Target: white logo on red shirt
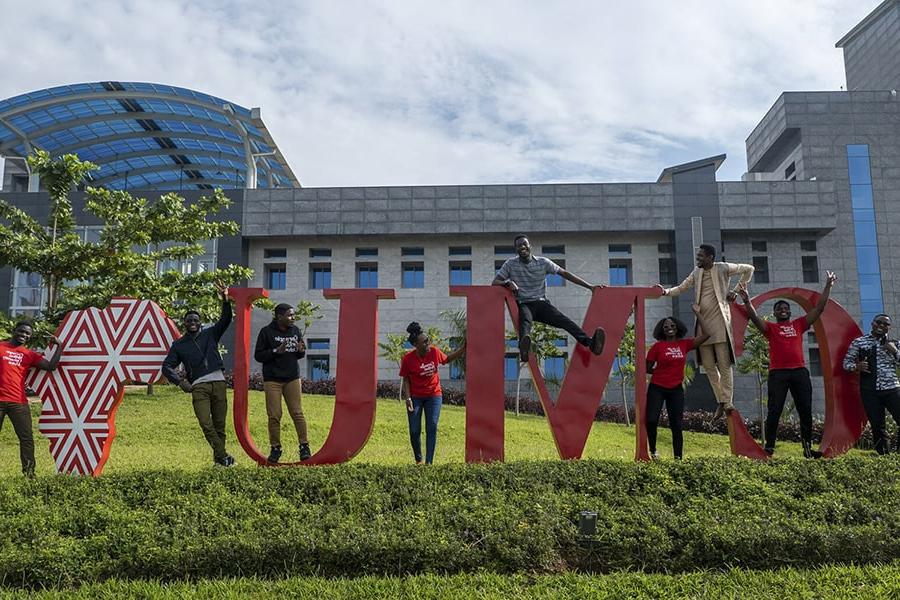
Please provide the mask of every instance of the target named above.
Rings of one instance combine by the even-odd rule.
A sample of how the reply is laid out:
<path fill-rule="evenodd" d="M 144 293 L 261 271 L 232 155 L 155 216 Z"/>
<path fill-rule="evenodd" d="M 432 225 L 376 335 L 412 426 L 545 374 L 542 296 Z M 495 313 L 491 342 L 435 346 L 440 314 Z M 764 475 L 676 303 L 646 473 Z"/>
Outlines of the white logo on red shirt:
<path fill-rule="evenodd" d="M 10 366 L 17 367 L 21 366 L 25 355 L 24 353 L 11 350 L 7 350 L 3 355 L 3 360 L 9 363 Z"/>

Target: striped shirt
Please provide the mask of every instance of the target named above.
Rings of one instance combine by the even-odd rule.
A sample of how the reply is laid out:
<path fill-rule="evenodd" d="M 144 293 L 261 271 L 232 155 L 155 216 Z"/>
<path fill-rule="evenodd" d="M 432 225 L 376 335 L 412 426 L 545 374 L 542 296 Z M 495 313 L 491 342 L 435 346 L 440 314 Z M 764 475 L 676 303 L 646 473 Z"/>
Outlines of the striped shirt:
<path fill-rule="evenodd" d="M 520 302 L 526 302 L 545 299 L 546 291 L 546 274 L 559 274 L 563 269 L 551 260 L 542 256 L 532 255 L 528 262 L 524 262 L 518 257 L 511 258 L 505 261 L 495 275 L 502 280 L 510 279 L 520 287 L 516 299 Z"/>
<path fill-rule="evenodd" d="M 862 389 L 881 391 L 891 390 L 900 387 L 896 370 L 900 362 L 895 356 L 891 354 L 877 338 L 871 335 L 864 335 L 853 340 L 850 345 L 843 361 L 843 366 L 846 371 L 854 371 L 858 358 L 867 360 L 869 367 L 869 373 L 860 373 L 860 385 Z"/>

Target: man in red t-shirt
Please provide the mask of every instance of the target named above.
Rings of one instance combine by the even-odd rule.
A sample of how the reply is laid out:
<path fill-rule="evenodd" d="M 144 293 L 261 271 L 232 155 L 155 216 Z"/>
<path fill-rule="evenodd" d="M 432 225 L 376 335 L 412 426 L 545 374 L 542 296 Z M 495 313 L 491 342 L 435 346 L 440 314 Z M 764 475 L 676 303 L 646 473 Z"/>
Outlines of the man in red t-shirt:
<path fill-rule="evenodd" d="M 803 350 L 803 335 L 820 317 L 828 301 L 831 289 L 837 279 L 833 272 L 826 271 L 826 283 L 817 305 L 804 316 L 791 320 L 790 304 L 784 300 L 778 300 L 773 307 L 775 322 L 769 322 L 760 318 L 753 307 L 745 288 L 740 289 L 739 293 L 748 312 L 751 322 L 767 337 L 769 344 L 768 412 L 765 424 L 765 451 L 771 456 L 774 452 L 777 429 L 789 390 L 800 418 L 801 440 L 805 458 L 818 458 L 822 454 L 812 449 L 812 387 L 809 372 L 805 365 Z"/>
<path fill-rule="evenodd" d="M 29 369 L 33 367 L 51 371 L 57 367 L 62 351 L 62 346 L 56 338 L 51 336 L 51 342 L 58 346 L 57 351 L 50 361 L 46 360 L 43 355 L 28 349 L 25 345 L 31 337 L 33 332 L 31 325 L 26 322 L 19 322 L 14 328 L 12 338 L 5 342 L 0 342 L 0 429 L 6 416 L 10 418 L 19 441 L 22 470 L 27 477 L 33 477 L 35 468 L 34 445 L 31 415 L 26 396 L 24 382 Z"/>

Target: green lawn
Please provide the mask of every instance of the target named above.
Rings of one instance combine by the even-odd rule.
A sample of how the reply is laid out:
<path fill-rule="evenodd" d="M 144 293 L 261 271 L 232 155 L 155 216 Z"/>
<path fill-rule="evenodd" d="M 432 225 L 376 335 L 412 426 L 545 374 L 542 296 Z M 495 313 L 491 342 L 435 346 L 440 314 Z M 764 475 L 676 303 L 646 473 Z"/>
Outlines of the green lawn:
<path fill-rule="evenodd" d="M 724 572 L 701 572 L 674 575 L 623 573 L 596 576 L 575 574 L 555 576 L 477 574 L 473 575 L 390 577 L 364 577 L 351 579 L 293 578 L 280 580 L 240 579 L 161 584 L 147 581 L 110 581 L 78 588 L 32 594 L 24 591 L 0 593 L 0 597 L 78 598 L 103 599 L 144 598 L 251 598 L 268 599 L 277 597 L 347 599 L 384 598 L 437 599 L 477 598 L 482 599 L 527 598 L 554 599 L 558 598 L 639 599 L 658 600 L 692 598 L 732 600 L 745 598 L 781 600 L 785 598 L 889 600 L 900 596 L 900 566 L 876 566 L 856 567 L 838 566 L 811 570 L 785 569 L 770 571 L 749 571 L 734 569 Z"/>
<path fill-rule="evenodd" d="M 116 422 L 117 434 L 104 474 L 148 469 L 171 468 L 192 471 L 211 467 L 211 455 L 194 417 L 189 396 L 169 386 L 157 386 L 155 395 L 147 396 L 142 387 L 129 391 L 118 411 Z M 378 401 L 375 427 L 369 442 L 354 461 L 381 464 L 406 464 L 412 462 L 405 407 L 396 400 L 382 399 Z M 548 424 L 544 417 L 506 413 L 506 457 L 508 461 L 558 458 Z M 633 460 L 635 428 L 616 424 L 595 422 L 583 457 Z M 435 463 L 463 462 L 465 450 L 465 408 L 444 405 L 441 416 Z M 310 430 L 311 445 L 314 451 L 323 443 L 331 424 L 334 399 L 329 396 L 305 396 L 303 404 Z M 685 457 L 708 456 L 726 456 L 730 454 L 727 436 L 685 432 Z M 10 424 L 6 423 L 0 434 L 0 475 L 19 474 L 18 443 Z M 267 454 L 264 399 L 261 392 L 251 392 L 251 431 L 258 446 Z M 36 441 L 37 473 L 44 474 L 54 473 L 47 440 L 37 433 L 38 404 L 32 404 Z M 285 460 L 296 460 L 296 437 L 286 411 L 282 423 Z M 236 458 L 240 468 L 254 465 L 237 444 L 229 411 L 228 432 L 228 449 Z M 668 429 L 660 429 L 658 449 L 664 459 L 671 460 L 671 438 Z M 779 443 L 778 456 L 800 457 L 801 452 L 799 444 Z"/>

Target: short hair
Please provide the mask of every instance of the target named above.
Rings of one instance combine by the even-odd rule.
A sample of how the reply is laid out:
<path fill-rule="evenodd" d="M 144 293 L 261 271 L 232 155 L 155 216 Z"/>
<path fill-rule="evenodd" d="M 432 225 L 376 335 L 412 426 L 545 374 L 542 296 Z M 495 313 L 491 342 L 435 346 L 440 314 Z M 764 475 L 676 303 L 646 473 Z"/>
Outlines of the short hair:
<path fill-rule="evenodd" d="M 885 317 L 889 319 L 890 320 L 892 320 L 892 317 L 889 315 L 885 313 L 878 313 L 880 314 L 876 314 L 873 318 L 873 321 L 878 318 L 881 317 Z"/>
<path fill-rule="evenodd" d="M 276 317 L 281 316 L 287 313 L 288 311 L 293 309 L 292 305 L 285 303 L 279 303 L 274 309 L 274 313 Z"/>
<path fill-rule="evenodd" d="M 524 239 L 528 240 L 528 236 L 525 234 L 519 233 L 521 234 L 516 235 L 514 239 L 514 244 L 520 239 Z"/>
<path fill-rule="evenodd" d="M 716 258 L 716 251 L 715 247 L 709 244 L 700 244 L 699 249 L 703 250 L 706 255 L 712 258 Z"/>
<path fill-rule="evenodd" d="M 676 327 L 676 338 L 683 338 L 687 332 L 687 326 L 675 316 L 669 316 L 660 320 L 655 326 L 653 330 L 653 334 L 654 339 L 661 341 L 666 339 L 663 329 L 664 323 L 669 320 L 673 321 Z"/>
<path fill-rule="evenodd" d="M 773 309 L 779 305 L 780 304 L 784 304 L 789 306 L 787 307 L 790 307 L 790 303 L 786 300 L 782 299 L 778 299 L 775 303 L 774 302 Z"/>
<path fill-rule="evenodd" d="M 184 315 L 183 319 L 185 320 L 187 319 L 189 315 L 193 314 L 197 315 L 198 319 L 202 319 L 202 316 L 198 310 L 194 309 L 190 309 L 184 313 Z"/>
<path fill-rule="evenodd" d="M 409 334 L 408 339 L 409 343 L 415 345 L 418 338 L 423 332 L 421 325 L 417 322 L 412 322 L 407 326 L 406 330 Z"/>
<path fill-rule="evenodd" d="M 27 320 L 20 320 L 14 325 L 13 330 L 14 331 L 19 328 L 23 326 L 27 326 L 33 329 L 34 327 L 33 321 Z"/>

